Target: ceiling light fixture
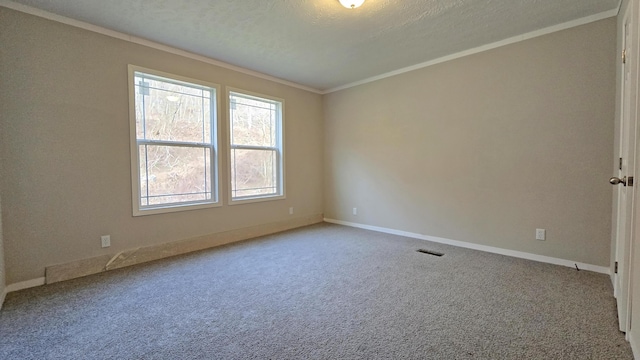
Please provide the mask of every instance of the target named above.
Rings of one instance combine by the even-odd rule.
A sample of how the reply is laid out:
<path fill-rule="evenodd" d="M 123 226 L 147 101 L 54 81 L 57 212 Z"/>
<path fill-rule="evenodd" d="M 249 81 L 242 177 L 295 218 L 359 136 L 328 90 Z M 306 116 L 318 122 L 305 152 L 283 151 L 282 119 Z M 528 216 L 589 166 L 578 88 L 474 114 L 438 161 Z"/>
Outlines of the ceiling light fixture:
<path fill-rule="evenodd" d="M 349 9 L 353 9 L 357 8 L 363 4 L 365 0 L 339 0 L 339 1 L 344 7 Z"/>

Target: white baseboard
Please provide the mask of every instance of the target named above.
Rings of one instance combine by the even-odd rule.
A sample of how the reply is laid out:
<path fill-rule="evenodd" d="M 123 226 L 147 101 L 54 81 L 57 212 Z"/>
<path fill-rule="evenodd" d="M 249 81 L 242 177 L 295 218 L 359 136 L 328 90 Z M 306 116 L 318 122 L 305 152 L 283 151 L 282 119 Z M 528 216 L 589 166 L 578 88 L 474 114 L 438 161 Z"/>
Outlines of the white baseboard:
<path fill-rule="evenodd" d="M 546 263 L 570 267 L 575 268 L 576 264 L 580 270 L 586 270 L 610 275 L 610 269 L 606 267 L 589 264 L 563 259 L 556 258 L 540 255 L 524 252 L 477 244 L 461 241 L 409 232 L 381 227 L 374 226 L 332 219 L 325 218 L 324 221 L 330 223 L 342 225 L 385 233 L 424 240 L 465 248 L 503 255 L 531 260 Z"/>
<path fill-rule="evenodd" d="M 374 226 L 332 219 L 324 218 L 325 222 L 369 230 L 401 236 L 440 243 L 465 248 L 520 258 L 546 263 L 565 266 L 574 268 L 576 264 L 580 269 L 610 275 L 610 268 L 562 259 L 506 249 L 460 241 L 408 232 L 404 231 Z M 38 278 L 7 285 L 3 292 L 0 295 L 0 309 L 7 293 L 13 292 L 33 287 L 40 286 L 45 284 L 45 277 Z M 631 338 L 632 346 L 634 343 L 633 338 Z"/>
<path fill-rule="evenodd" d="M 39 278 L 33 279 L 16 283 L 14 283 L 9 285 L 5 288 L 5 292 L 8 293 L 17 291 L 21 290 L 38 286 L 41 286 L 45 284 L 45 277 L 41 277 Z"/>

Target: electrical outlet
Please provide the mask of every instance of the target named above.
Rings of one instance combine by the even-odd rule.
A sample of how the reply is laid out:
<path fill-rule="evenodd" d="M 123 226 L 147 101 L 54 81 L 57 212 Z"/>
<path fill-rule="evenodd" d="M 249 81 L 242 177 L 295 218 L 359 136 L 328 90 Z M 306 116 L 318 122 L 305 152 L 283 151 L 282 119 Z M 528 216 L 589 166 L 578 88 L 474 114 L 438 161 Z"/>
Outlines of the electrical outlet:
<path fill-rule="evenodd" d="M 544 229 L 536 229 L 536 240 L 540 240 L 542 241 L 546 240 L 546 230 Z"/>
<path fill-rule="evenodd" d="M 101 244 L 102 248 L 110 247 L 110 235 L 105 235 L 101 236 Z"/>
<path fill-rule="evenodd" d="M 353 215 L 357 215 L 357 209 L 355 206 L 352 211 L 353 213 Z"/>
<path fill-rule="evenodd" d="M 294 213 L 294 207 L 290 207 L 289 210 L 289 215 L 293 215 Z"/>

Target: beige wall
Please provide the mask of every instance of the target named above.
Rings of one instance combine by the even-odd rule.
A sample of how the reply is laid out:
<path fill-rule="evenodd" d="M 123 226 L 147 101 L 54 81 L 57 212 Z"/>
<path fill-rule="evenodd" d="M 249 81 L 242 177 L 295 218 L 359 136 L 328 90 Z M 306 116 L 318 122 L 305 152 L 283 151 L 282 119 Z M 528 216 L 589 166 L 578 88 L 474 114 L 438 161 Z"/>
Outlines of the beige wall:
<path fill-rule="evenodd" d="M 290 219 L 288 207 L 296 207 L 295 217 L 323 213 L 323 202 L 326 217 L 608 266 L 610 249 L 611 189 L 607 183 L 613 158 L 615 73 L 615 19 L 609 19 L 514 44 L 320 97 L 305 91 L 13 11 L 0 7 L 0 82 L 2 173 L 0 192 L 2 198 L 7 284 L 44 276 L 45 266 L 191 237 Z M 128 63 L 284 98 L 286 102 L 287 200 L 132 218 L 131 197 L 128 127 L 127 67 Z M 534 228 L 547 228 L 547 242 L 534 241 Z M 221 198 L 226 199 L 226 162 L 223 151 Z M 111 233 L 113 247 L 101 250 L 99 236 Z M 358 207 L 358 216 L 351 215 L 351 208 Z"/>
<path fill-rule="evenodd" d="M 2 151 L 5 160 L 2 164 L 3 176 L 0 192 L 3 202 L 7 284 L 43 277 L 46 266 L 120 251 L 133 248 L 322 213 L 323 178 L 322 141 L 323 113 L 321 96 L 316 94 L 153 49 L 6 9 L 0 7 L 0 103 L 2 110 Z M 210 209 L 132 218 L 127 75 L 128 63 L 285 99 L 286 200 L 229 206 Z M 225 153 L 223 148 L 221 199 L 227 199 Z M 108 250 L 100 248 L 100 237 L 110 233 L 112 245 Z M 288 208 L 295 207 L 295 215 L 289 216 Z M 226 104 L 221 102 L 222 114 L 226 112 Z"/>
<path fill-rule="evenodd" d="M 611 187 L 607 181 L 611 174 L 613 153 L 615 97 L 616 19 L 610 18 L 466 57 L 330 94 L 325 97 L 325 217 L 475 243 L 609 267 L 611 227 Z M 547 241 L 535 241 L 535 228 L 547 228 Z M 353 206 L 359 208 L 357 217 L 351 214 Z"/>

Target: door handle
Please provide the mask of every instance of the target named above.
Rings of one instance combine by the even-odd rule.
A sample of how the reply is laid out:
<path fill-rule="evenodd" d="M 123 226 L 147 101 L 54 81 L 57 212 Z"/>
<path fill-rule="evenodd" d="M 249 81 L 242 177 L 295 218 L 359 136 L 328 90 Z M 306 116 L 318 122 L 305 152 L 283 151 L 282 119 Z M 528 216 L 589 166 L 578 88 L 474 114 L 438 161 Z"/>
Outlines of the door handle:
<path fill-rule="evenodd" d="M 627 184 L 627 177 L 625 176 L 621 179 L 617 177 L 611 177 L 609 181 L 610 183 L 610 184 L 614 185 L 623 184 L 623 186 L 626 186 Z"/>

